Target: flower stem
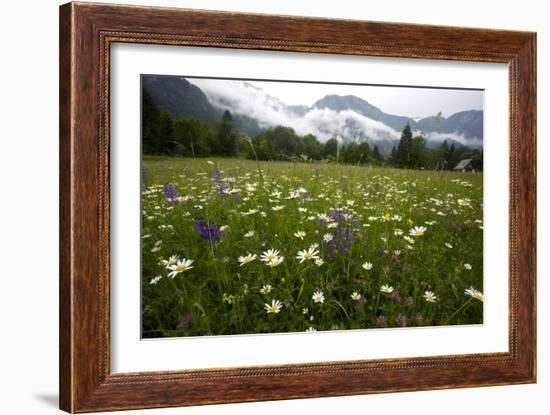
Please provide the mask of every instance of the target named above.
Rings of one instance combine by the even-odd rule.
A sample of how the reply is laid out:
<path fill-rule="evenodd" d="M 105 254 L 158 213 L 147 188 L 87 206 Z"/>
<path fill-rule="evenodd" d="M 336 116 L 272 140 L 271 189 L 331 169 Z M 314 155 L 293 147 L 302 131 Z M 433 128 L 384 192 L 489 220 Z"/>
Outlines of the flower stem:
<path fill-rule="evenodd" d="M 474 299 L 472 298 L 471 298 L 467 301 L 458 309 L 444 322 L 440 325 L 444 326 L 450 321 L 461 311 Z"/>

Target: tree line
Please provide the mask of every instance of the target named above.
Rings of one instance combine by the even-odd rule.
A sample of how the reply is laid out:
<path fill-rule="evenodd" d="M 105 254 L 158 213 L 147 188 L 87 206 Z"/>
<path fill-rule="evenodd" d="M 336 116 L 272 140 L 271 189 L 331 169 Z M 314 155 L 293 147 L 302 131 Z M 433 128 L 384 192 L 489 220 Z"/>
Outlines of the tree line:
<path fill-rule="evenodd" d="M 462 159 L 471 159 L 473 168 L 477 171 L 482 171 L 483 167 L 483 152 L 477 149 L 473 149 L 467 146 L 457 146 L 454 142 L 449 145 L 447 140 L 443 141 L 437 148 L 428 148 L 426 144 L 426 138 L 422 135 L 413 136 L 409 123 L 407 124 L 402 131 L 398 145 L 393 147 L 386 160 L 387 164 L 398 168 L 421 169 L 452 170 Z"/>
<path fill-rule="evenodd" d="M 408 123 L 403 130 L 399 143 L 393 147 L 389 154 L 384 156 L 376 144 L 372 146 L 366 137 L 342 145 L 335 137 L 322 143 L 312 134 L 300 136 L 290 127 L 278 126 L 260 132 L 253 137 L 249 137 L 238 130 L 229 111 L 225 111 L 216 125 L 211 126 L 194 117 L 173 117 L 165 110 L 157 105 L 147 91 L 142 89 L 142 150 L 145 155 L 164 155 L 184 157 L 239 157 L 262 160 L 277 160 L 326 161 L 362 165 L 366 164 L 385 165 L 399 168 L 452 170 L 461 159 L 470 158 L 475 169 L 481 171 L 483 163 L 483 155 L 481 151 L 464 146 L 457 146 L 444 140 L 436 149 L 427 147 L 425 138 L 421 135 L 414 136 Z"/>

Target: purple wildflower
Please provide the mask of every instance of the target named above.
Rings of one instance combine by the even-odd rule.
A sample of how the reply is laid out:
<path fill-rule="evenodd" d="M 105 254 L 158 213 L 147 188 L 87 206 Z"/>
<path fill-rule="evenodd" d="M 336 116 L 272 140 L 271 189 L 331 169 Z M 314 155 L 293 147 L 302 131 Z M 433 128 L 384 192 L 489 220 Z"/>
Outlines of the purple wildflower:
<path fill-rule="evenodd" d="M 191 311 L 184 315 L 184 316 L 180 321 L 177 326 L 177 329 L 180 330 L 184 330 L 186 329 L 193 324 L 193 317 Z"/>
<path fill-rule="evenodd" d="M 386 266 L 383 267 L 383 271 L 385 274 L 389 274 L 391 272 L 391 268 L 390 267 L 386 265 Z"/>
<path fill-rule="evenodd" d="M 408 296 L 405 301 L 405 305 L 408 307 L 410 307 L 414 304 L 414 300 L 413 299 L 411 296 Z"/>
<path fill-rule="evenodd" d="M 400 293 L 398 291 L 394 291 L 390 296 L 390 299 L 395 302 L 398 303 L 401 301 Z"/>
<path fill-rule="evenodd" d="M 423 323 L 423 316 L 420 314 L 416 314 L 414 318 L 415 319 L 415 323 L 419 326 L 421 326 Z"/>
<path fill-rule="evenodd" d="M 220 193 L 221 195 L 225 195 L 226 187 L 224 181 L 222 180 L 220 171 L 217 168 L 214 172 L 213 177 L 215 185 L 216 192 Z"/>
<path fill-rule="evenodd" d="M 164 183 L 163 187 L 163 191 L 166 197 L 171 203 L 175 203 L 177 201 L 178 195 L 174 183 L 166 182 L 168 183 Z"/>
<path fill-rule="evenodd" d="M 386 327 L 386 319 L 384 315 L 379 315 L 376 320 L 376 323 L 378 327 Z"/>
<path fill-rule="evenodd" d="M 214 242 L 221 238 L 221 230 L 217 225 L 208 223 L 202 219 L 197 219 L 193 221 L 193 223 L 195 228 L 206 240 L 210 242 Z"/>
<path fill-rule="evenodd" d="M 393 263 L 394 262 L 397 262 L 398 260 L 398 256 L 396 255 L 392 255 L 391 259 Z"/>
<path fill-rule="evenodd" d="M 328 215 L 337 226 L 334 233 L 334 238 L 329 243 L 330 248 L 332 253 L 336 255 L 337 253 L 343 254 L 347 253 L 353 240 L 355 230 L 358 228 L 358 222 L 351 212 L 346 209 L 329 209 Z"/>
<path fill-rule="evenodd" d="M 407 324 L 407 320 L 406 316 L 400 313 L 399 313 L 395 320 L 396 324 L 401 327 L 405 327 Z"/>

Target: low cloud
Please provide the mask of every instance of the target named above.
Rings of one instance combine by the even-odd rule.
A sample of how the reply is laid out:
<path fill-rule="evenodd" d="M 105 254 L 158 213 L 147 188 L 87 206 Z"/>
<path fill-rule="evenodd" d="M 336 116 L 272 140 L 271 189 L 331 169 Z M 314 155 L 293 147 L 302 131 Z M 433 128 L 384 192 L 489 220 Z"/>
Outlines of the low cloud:
<path fill-rule="evenodd" d="M 214 105 L 224 109 L 228 109 L 235 113 L 249 116 L 257 120 L 261 128 L 268 128 L 280 125 L 291 127 L 300 135 L 313 134 L 322 142 L 334 137 L 344 140 L 357 139 L 368 137 L 375 140 L 381 137 L 393 139 L 399 139 L 399 132 L 384 124 L 350 110 L 340 111 L 339 112 L 329 109 L 310 109 L 304 114 L 297 114 L 291 110 L 280 100 L 266 93 L 261 89 L 242 81 L 230 81 L 222 82 L 218 80 L 202 79 L 190 79 L 190 81 L 200 87 Z"/>
<path fill-rule="evenodd" d="M 475 147 L 482 148 L 483 144 L 483 139 L 476 137 L 471 137 L 467 138 L 462 134 L 458 134 L 457 132 L 451 133 L 446 133 L 430 132 L 428 133 L 422 133 L 428 142 L 432 143 L 434 142 L 441 143 L 449 139 L 464 145 L 471 147 Z M 421 134 L 420 130 L 413 133 L 416 134 Z"/>
<path fill-rule="evenodd" d="M 314 134 L 322 143 L 335 136 L 341 141 L 358 140 L 367 137 L 374 141 L 384 140 L 388 141 L 399 140 L 401 133 L 383 123 L 364 116 L 352 110 L 335 111 L 330 109 L 309 108 L 305 114 L 298 114 L 279 99 L 268 94 L 264 90 L 244 81 L 224 81 L 209 79 L 187 79 L 192 83 L 198 86 L 206 94 L 213 105 L 223 109 L 228 109 L 234 113 L 248 116 L 257 120 L 261 128 L 268 128 L 280 125 L 293 128 L 300 135 Z M 424 134 L 428 142 L 442 142 L 446 139 L 451 139 L 462 144 L 472 145 L 475 140 L 481 147 L 482 139 L 466 139 L 463 135 L 455 134 L 441 134 L 436 132 Z"/>

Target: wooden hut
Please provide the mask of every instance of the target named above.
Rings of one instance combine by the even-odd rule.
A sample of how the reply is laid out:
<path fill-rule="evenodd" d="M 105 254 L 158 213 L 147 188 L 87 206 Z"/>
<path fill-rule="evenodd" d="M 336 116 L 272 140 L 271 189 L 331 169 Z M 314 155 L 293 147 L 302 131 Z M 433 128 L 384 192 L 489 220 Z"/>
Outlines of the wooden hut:
<path fill-rule="evenodd" d="M 475 169 L 472 162 L 472 159 L 463 159 L 456 165 L 454 169 L 455 171 L 468 172 L 475 172 Z"/>

